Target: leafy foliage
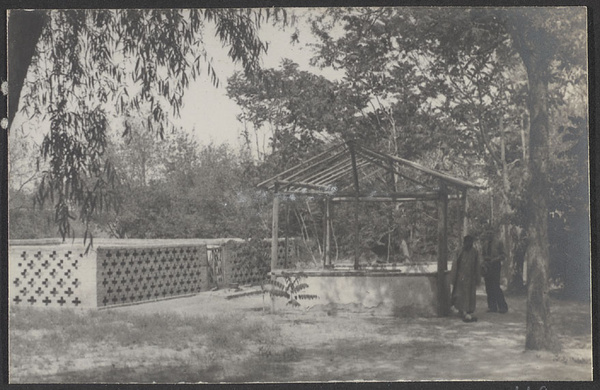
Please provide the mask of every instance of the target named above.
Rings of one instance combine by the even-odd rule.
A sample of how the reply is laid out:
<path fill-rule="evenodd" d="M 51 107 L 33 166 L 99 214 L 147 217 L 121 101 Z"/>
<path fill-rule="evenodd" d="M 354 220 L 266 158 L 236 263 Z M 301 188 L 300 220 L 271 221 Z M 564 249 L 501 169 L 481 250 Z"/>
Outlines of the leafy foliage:
<path fill-rule="evenodd" d="M 248 238 L 267 235 L 262 209 L 268 208 L 266 195 L 254 188 L 245 166 L 252 164 L 225 145 L 200 145 L 185 132 L 178 130 L 168 135 L 161 141 L 148 137 L 145 131 L 140 132 L 143 136 L 136 142 L 125 144 L 116 142 L 110 144 L 108 153 L 124 183 L 118 190 L 120 205 L 119 211 L 102 215 L 94 220 L 103 225 L 110 235 L 121 238 L 198 238 L 235 237 Z"/>
<path fill-rule="evenodd" d="M 260 71 L 257 77 L 251 78 L 239 73 L 234 74 L 228 81 L 228 96 L 235 100 L 242 109 L 242 114 L 237 118 L 247 126 L 250 125 L 251 129 L 246 128 L 244 135 L 246 143 L 250 146 L 254 144 L 253 137 L 258 138 L 261 131 L 268 131 L 270 151 L 257 144 L 256 148 L 262 158 L 276 161 L 280 168 L 297 164 L 302 157 L 332 137 L 349 138 L 348 127 L 352 128 L 357 104 L 360 105 L 361 96 L 355 92 L 344 88 L 337 83 L 298 68 L 298 64 L 286 59 L 281 62 L 279 69 L 267 69 Z"/>
<path fill-rule="evenodd" d="M 272 279 L 267 283 L 260 286 L 263 290 L 263 294 L 268 292 L 272 299 L 281 298 L 286 299 L 286 305 L 290 305 L 294 307 L 298 307 L 302 304 L 298 301 L 303 300 L 311 300 L 319 298 L 313 294 L 302 294 L 301 292 L 309 287 L 307 284 L 300 281 L 307 276 L 303 273 L 288 274 L 282 271 L 283 282 L 276 279 Z"/>
<path fill-rule="evenodd" d="M 220 40 L 230 48 L 229 55 L 233 62 L 241 62 L 248 74 L 255 72 L 258 67 L 259 56 L 266 51 L 266 45 L 258 39 L 256 29 L 265 22 L 285 19 L 285 11 L 248 9 L 138 10 L 72 10 L 36 11 L 47 14 L 36 52 L 31 61 L 32 72 L 27 76 L 22 108 L 28 115 L 45 118 L 50 121 L 50 132 L 46 135 L 42 144 L 42 157 L 50 162 L 39 187 L 37 202 L 42 203 L 50 199 L 55 206 L 55 216 L 62 238 L 71 234 L 70 221 L 76 218 L 72 208 L 78 207 L 80 221 L 87 225 L 91 222 L 92 216 L 105 210 L 117 209 L 114 165 L 103 156 L 107 146 L 108 117 L 112 114 L 122 115 L 129 110 L 139 110 L 144 103 L 149 103 L 148 129 L 154 129 L 162 137 L 169 122 L 169 114 L 178 115 L 189 80 L 205 71 L 216 85 L 218 80 L 203 40 L 205 23 L 212 23 Z"/>

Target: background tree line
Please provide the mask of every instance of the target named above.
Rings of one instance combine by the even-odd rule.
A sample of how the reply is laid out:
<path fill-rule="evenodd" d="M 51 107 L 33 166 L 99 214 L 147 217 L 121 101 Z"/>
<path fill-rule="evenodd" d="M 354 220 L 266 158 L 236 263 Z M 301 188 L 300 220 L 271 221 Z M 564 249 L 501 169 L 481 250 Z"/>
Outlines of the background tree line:
<path fill-rule="evenodd" d="M 261 208 L 269 208 L 266 196 L 252 188 L 253 162 L 249 156 L 233 149 L 226 144 L 200 145 L 188 132 L 181 129 L 169 132 L 161 139 L 144 128 L 142 119 L 138 116 L 125 118 L 123 125 L 129 129 L 123 139 L 121 134 L 112 136 L 107 142 L 106 159 L 110 160 L 118 177 L 114 195 L 119 207 L 107 209 L 103 212 L 95 214 L 91 220 L 95 236 L 119 238 L 207 238 L 234 237 L 249 238 L 254 232 L 247 227 L 256 226 L 262 230 L 261 236 L 268 235 Z M 10 235 L 12 239 L 56 237 L 58 232 L 56 227 L 52 208 L 36 206 L 34 187 L 17 188 L 17 175 L 11 176 Z M 79 236 L 83 235 L 86 227 L 74 219 L 72 226 Z M 15 155 L 12 161 L 16 163 L 24 159 Z M 35 180 L 41 180 L 38 173 Z"/>

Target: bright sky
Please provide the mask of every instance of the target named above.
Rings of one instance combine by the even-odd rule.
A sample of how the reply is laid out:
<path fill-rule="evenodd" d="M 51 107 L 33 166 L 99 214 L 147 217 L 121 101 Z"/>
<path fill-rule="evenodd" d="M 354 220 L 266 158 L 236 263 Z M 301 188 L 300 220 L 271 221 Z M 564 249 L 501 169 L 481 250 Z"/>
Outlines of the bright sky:
<path fill-rule="evenodd" d="M 236 71 L 242 71 L 241 65 L 234 66 L 232 62 L 227 55 L 227 48 L 223 48 L 219 40 L 213 37 L 215 33 L 207 31 L 205 35 L 207 47 L 207 51 L 213 56 L 213 64 L 220 81 L 219 87 L 215 87 L 207 77 L 202 77 L 190 84 L 190 88 L 186 95 L 184 105 L 181 111 L 181 119 L 175 122 L 188 130 L 195 129 L 194 133 L 200 142 L 205 143 L 213 141 L 217 143 L 227 142 L 233 146 L 240 144 L 239 137 L 244 126 L 235 117 L 242 112 L 240 108 L 226 96 L 226 80 Z M 295 9 L 294 11 L 299 18 L 299 23 L 282 31 L 278 28 L 270 26 L 264 26 L 260 33 L 261 39 L 269 44 L 268 54 L 262 57 L 262 66 L 266 68 L 277 68 L 283 58 L 288 58 L 299 64 L 300 70 L 307 70 L 331 78 L 340 77 L 334 70 L 320 70 L 309 65 L 309 61 L 312 56 L 311 48 L 305 45 L 317 42 L 312 36 L 304 18 L 311 12 L 320 12 L 317 10 Z M 299 30 L 299 43 L 291 45 L 291 37 L 296 28 Z"/>
<path fill-rule="evenodd" d="M 227 54 L 228 48 L 223 48 L 221 42 L 215 37 L 213 26 L 207 25 L 209 29 L 205 32 L 204 37 L 207 51 L 212 58 L 212 63 L 220 82 L 219 87 L 215 87 L 205 73 L 190 83 L 190 87 L 185 96 L 180 118 L 175 118 L 174 122 L 177 127 L 181 126 L 191 132 L 199 142 L 206 144 L 211 142 L 220 143 L 226 142 L 235 147 L 241 143 L 239 136 L 244 125 L 235 118 L 241 112 L 239 107 L 226 96 L 226 87 L 227 79 L 236 71 L 242 71 L 241 64 L 234 65 Z M 301 70 L 309 70 L 329 78 L 339 78 L 340 74 L 330 69 L 322 70 L 309 66 L 309 61 L 312 56 L 311 48 L 307 44 L 316 42 L 309 29 L 306 18 L 310 13 L 321 12 L 317 9 L 296 8 L 292 10 L 298 16 L 298 24 L 282 30 L 278 27 L 265 25 L 261 28 L 260 35 L 261 39 L 269 45 L 268 53 L 262 57 L 262 66 L 266 68 L 277 68 L 283 58 L 288 58 L 298 63 Z M 11 129 L 20 129 L 39 145 L 50 124 L 34 120 L 26 120 L 22 114 L 18 113 Z M 299 43 L 291 45 L 291 36 L 297 28 L 299 32 Z"/>

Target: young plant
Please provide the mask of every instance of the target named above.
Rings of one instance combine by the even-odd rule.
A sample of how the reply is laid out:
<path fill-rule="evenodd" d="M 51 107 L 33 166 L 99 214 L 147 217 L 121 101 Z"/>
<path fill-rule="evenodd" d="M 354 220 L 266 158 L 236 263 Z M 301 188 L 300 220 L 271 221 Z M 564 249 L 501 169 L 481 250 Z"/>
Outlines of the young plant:
<path fill-rule="evenodd" d="M 286 305 L 291 305 L 298 308 L 300 305 L 299 300 L 308 300 L 317 299 L 319 296 L 312 294 L 302 294 L 301 292 L 305 290 L 309 287 L 307 283 L 302 283 L 301 280 L 307 276 L 303 273 L 296 273 L 293 275 L 283 272 L 282 273 L 283 281 L 273 279 L 261 285 L 264 294 L 268 292 L 273 301 L 277 298 L 284 298 L 286 301 Z"/>

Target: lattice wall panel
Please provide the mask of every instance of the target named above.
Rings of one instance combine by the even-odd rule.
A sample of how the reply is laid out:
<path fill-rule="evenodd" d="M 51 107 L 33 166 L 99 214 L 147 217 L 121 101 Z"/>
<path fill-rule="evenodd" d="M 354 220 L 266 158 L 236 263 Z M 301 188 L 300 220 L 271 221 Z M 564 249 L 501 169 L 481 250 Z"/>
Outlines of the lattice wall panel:
<path fill-rule="evenodd" d="M 178 247 L 98 248 L 97 255 L 97 307 L 102 307 L 148 301 L 197 293 L 208 289 L 207 254 L 206 246 L 176 246 Z"/>
<path fill-rule="evenodd" d="M 17 306 L 58 307 L 78 307 L 85 303 L 89 305 L 93 302 L 86 302 L 82 292 L 82 276 L 84 259 L 83 254 L 68 250 L 10 249 L 10 304 Z"/>
<path fill-rule="evenodd" d="M 223 255 L 223 268 L 224 280 L 226 284 L 232 283 L 247 284 L 258 284 L 265 280 L 270 269 L 271 243 L 267 241 L 263 244 L 258 255 L 255 251 L 249 250 L 249 244 L 232 242 L 225 244 Z M 285 260 L 285 243 L 280 241 L 278 249 L 278 268 L 284 268 Z M 296 256 L 297 248 L 294 240 L 288 240 L 288 264 Z M 263 261 L 257 264 L 258 259 L 263 259 Z"/>

